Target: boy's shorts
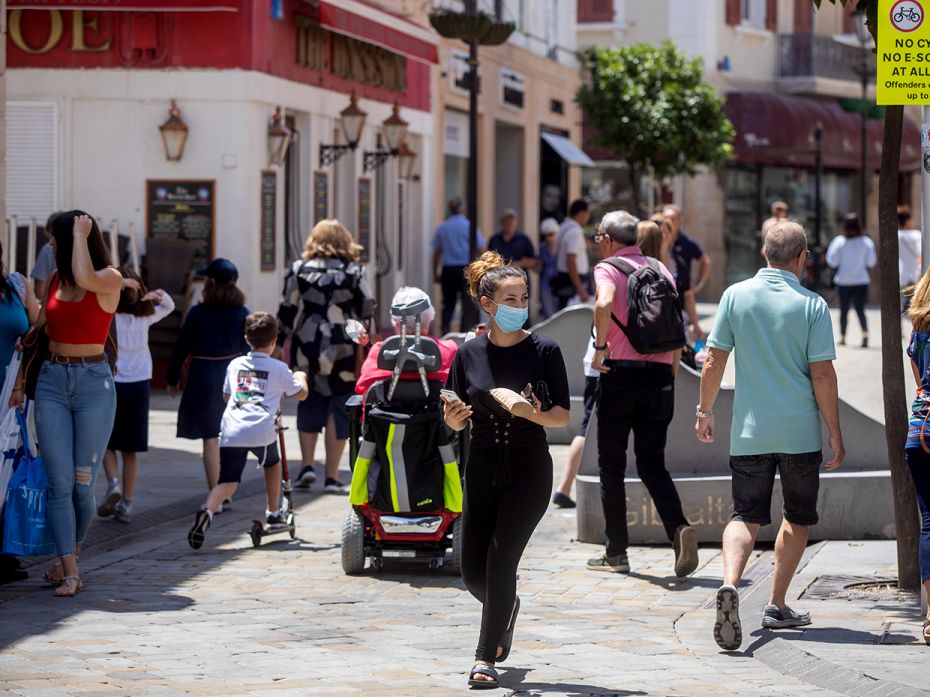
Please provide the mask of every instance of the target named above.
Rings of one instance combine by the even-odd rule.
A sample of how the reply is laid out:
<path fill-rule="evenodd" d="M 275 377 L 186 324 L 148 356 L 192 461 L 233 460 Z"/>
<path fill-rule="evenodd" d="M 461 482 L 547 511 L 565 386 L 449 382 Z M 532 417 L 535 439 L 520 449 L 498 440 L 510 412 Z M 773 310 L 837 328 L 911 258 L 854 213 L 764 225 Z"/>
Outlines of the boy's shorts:
<path fill-rule="evenodd" d="M 353 394 L 327 396 L 311 391 L 310 395 L 304 400 L 298 403 L 297 412 L 297 427 L 299 431 L 310 433 L 321 433 L 328 420 L 329 416 L 333 416 L 337 440 L 349 439 L 349 422 L 346 403 Z"/>
<path fill-rule="evenodd" d="M 220 471 L 218 483 L 240 483 L 249 453 L 254 454 L 258 459 L 260 465 L 266 469 L 273 467 L 280 462 L 277 443 L 275 442 L 267 446 L 250 448 L 246 447 L 220 447 Z"/>

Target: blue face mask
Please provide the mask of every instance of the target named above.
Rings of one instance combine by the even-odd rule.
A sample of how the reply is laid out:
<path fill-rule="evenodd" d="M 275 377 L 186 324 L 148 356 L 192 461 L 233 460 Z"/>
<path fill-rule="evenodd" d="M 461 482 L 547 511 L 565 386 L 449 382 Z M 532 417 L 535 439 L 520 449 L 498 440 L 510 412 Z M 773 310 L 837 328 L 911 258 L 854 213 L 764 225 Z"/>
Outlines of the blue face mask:
<path fill-rule="evenodd" d="M 518 308 L 503 304 L 495 303 L 498 307 L 498 309 L 494 316 L 494 321 L 503 332 L 507 333 L 516 332 L 524 326 L 528 318 L 528 308 Z"/>

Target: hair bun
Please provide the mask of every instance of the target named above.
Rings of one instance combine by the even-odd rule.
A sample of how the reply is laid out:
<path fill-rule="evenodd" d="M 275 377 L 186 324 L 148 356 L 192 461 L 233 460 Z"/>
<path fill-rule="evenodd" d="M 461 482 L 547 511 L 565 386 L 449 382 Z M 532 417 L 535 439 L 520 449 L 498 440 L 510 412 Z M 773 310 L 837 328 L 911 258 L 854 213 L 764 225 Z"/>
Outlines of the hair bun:
<path fill-rule="evenodd" d="M 465 273 L 469 286 L 469 292 L 476 301 L 479 297 L 479 286 L 482 279 L 487 273 L 495 269 L 506 266 L 503 258 L 499 253 L 492 251 L 487 251 L 482 254 L 480 258 L 470 263 L 466 269 Z"/>

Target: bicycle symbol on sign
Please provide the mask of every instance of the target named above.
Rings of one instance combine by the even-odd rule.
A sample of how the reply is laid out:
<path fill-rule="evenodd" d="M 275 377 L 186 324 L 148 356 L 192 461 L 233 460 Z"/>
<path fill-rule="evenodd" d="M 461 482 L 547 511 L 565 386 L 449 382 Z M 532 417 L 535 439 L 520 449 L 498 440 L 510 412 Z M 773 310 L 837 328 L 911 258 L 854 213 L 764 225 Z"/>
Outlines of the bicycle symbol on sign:
<path fill-rule="evenodd" d="M 906 6 L 901 8 L 894 14 L 893 19 L 895 23 L 902 23 L 906 21 L 914 23 L 919 23 L 921 19 L 920 13 L 912 6 Z"/>

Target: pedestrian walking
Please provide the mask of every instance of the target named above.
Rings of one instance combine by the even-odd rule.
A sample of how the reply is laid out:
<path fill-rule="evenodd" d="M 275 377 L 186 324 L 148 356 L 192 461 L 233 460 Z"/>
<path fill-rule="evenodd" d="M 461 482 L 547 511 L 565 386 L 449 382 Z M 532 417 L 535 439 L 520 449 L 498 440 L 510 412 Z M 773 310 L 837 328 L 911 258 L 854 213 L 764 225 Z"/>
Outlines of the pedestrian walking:
<path fill-rule="evenodd" d="M 682 230 L 681 210 L 678 206 L 670 204 L 664 207 L 662 213 L 671 228 L 673 241 L 671 254 L 674 258 L 677 269 L 675 276 L 677 291 L 682 300 L 684 309 L 692 326 L 694 339 L 704 339 L 705 333 L 700 326 L 696 303 L 696 294 L 700 292 L 709 278 L 711 266 L 711 259 L 697 242 Z M 694 262 L 699 262 L 699 275 L 697 282 L 692 282 L 692 267 Z"/>
<path fill-rule="evenodd" d="M 764 242 L 767 232 L 777 223 L 787 219 L 789 212 L 789 205 L 785 202 L 781 200 L 774 200 L 770 206 L 770 217 L 762 222 L 759 236 L 761 245 L 760 248 L 764 247 Z"/>
<path fill-rule="evenodd" d="M 217 257 L 205 268 L 198 271 L 197 275 L 205 277 L 201 301 L 188 312 L 171 355 L 166 376 L 168 393 L 173 397 L 177 395 L 181 387 L 182 370 L 189 359 L 189 364 L 178 413 L 177 437 L 203 441 L 203 462 L 208 489 L 212 490 L 218 482 L 220 466 L 219 440 L 221 421 L 225 406 L 222 396 L 222 386 L 230 360 L 246 353 L 249 349 L 244 339 L 244 321 L 249 312 L 244 294 L 237 286 L 238 270 L 230 260 Z"/>
<path fill-rule="evenodd" d="M 472 261 L 470 247 L 470 221 L 465 215 L 465 207 L 461 198 L 455 197 L 448 202 L 449 217 L 437 229 L 432 240 L 434 278 L 441 286 L 442 297 L 441 330 L 442 334 L 449 333 L 457 302 L 461 302 L 461 317 L 460 330 L 465 331 L 478 322 L 477 312 L 468 295 L 464 274 L 465 267 Z M 475 253 L 479 255 L 483 252 L 485 243 L 481 230 L 476 229 L 477 236 Z"/>
<path fill-rule="evenodd" d="M 345 489 L 339 477 L 339 466 L 349 434 L 349 424 L 346 402 L 354 394 L 356 375 L 356 345 L 346 332 L 346 319 L 366 320 L 374 315 L 375 303 L 365 268 L 359 261 L 362 247 L 354 242 L 350 233 L 337 219 L 319 221 L 311 231 L 301 258 L 294 262 L 285 281 L 284 295 L 278 314 L 283 336 L 290 337 L 289 365 L 307 372 L 311 377 L 310 396 L 298 404 L 297 421 L 303 464 L 294 485 L 306 489 L 315 481 L 314 454 L 318 437 L 325 427 L 325 492 L 340 493 Z"/>
<path fill-rule="evenodd" d="M 480 634 L 469 684 L 483 689 L 499 686 L 495 664 L 509 657 L 520 602 L 516 594 L 516 572 L 523 551 L 547 507 L 552 486 L 552 462 L 544 428 L 565 426 L 569 420 L 570 401 L 567 377 L 560 349 L 552 339 L 522 329 L 528 314 L 528 296 L 525 271 L 505 264 L 499 255 L 489 251 L 467 268 L 470 294 L 490 318 L 491 330 L 463 344 L 455 355 L 446 386 L 462 400 L 451 401 L 443 396 L 445 424 L 460 432 L 472 421 L 471 444 L 465 471 L 462 564 L 463 581 L 471 594 L 483 604 Z M 500 403 L 491 393 L 499 388 L 513 391 Z"/>
<path fill-rule="evenodd" d="M 270 357 L 276 349 L 278 325 L 274 316 L 262 311 L 247 316 L 244 323 L 245 338 L 250 348 L 249 354 L 230 360 L 222 387 L 222 396 L 226 403 L 222 419 L 220 442 L 220 472 L 217 486 L 212 489 L 202 507 L 196 514 L 194 523 L 188 534 L 189 545 L 196 550 L 202 546 L 215 512 L 232 497 L 240 482 L 249 454 L 256 456 L 264 471 L 267 503 L 264 519 L 269 526 L 285 525 L 281 511 L 281 464 L 276 427 L 276 422 L 284 396 L 305 400 L 309 391 L 306 373 L 290 371 L 284 362 Z"/>
<path fill-rule="evenodd" d="M 922 258 L 922 235 L 920 230 L 913 228 L 912 215 L 909 206 L 898 206 L 899 228 L 898 232 L 899 252 L 899 278 L 902 295 L 902 313 L 907 311 L 911 295 L 903 291 L 917 283 L 921 276 Z"/>
<path fill-rule="evenodd" d="M 729 355 L 736 348 L 736 380 L 730 444 L 730 464 L 734 513 L 723 534 L 724 579 L 716 595 L 715 642 L 726 651 L 738 649 L 742 641 L 738 587 L 761 525 L 769 525 L 774 476 L 779 473 L 784 500 L 783 519 L 775 544 L 775 562 L 770 599 L 763 612 L 762 626 L 773 629 L 808 625 L 811 621 L 809 611 L 787 606 L 786 595 L 807 542 L 809 526 L 818 523 L 817 506 L 822 449 L 820 416 L 826 424 L 833 456 L 826 464 L 827 471 L 840 467 L 845 454 L 839 416 L 832 323 L 826 302 L 817 294 L 801 286 L 800 279 L 809 256 L 806 231 L 795 221 L 783 221 L 769 228 L 764 250 L 768 265 L 751 279 L 733 285 L 723 293 L 712 333 L 707 342 L 710 349 L 703 369 L 695 430 L 700 441 L 710 443 L 716 437 L 713 410 Z"/>
<path fill-rule="evenodd" d="M 649 220 L 657 225 L 662 234 L 661 257 L 657 257 L 666 267 L 672 275 L 677 279 L 677 266 L 672 250 L 674 245 L 675 240 L 671 224 L 665 216 L 661 213 L 657 213 L 651 216 Z M 676 279 L 676 290 L 677 288 L 677 281 Z"/>
<path fill-rule="evenodd" d="M 589 223 L 591 214 L 588 202 L 584 198 L 573 201 L 569 209 L 569 216 L 560 224 L 557 245 L 557 273 L 551 287 L 558 300 L 558 310 L 564 309 L 575 297 L 582 303 L 587 303 L 590 296 L 590 268 L 583 228 Z"/>
<path fill-rule="evenodd" d="M 531 239 L 519 229 L 517 213 L 514 209 L 508 208 L 503 211 L 500 217 L 500 230 L 491 237 L 488 243 L 488 250 L 499 253 L 506 263 L 528 272 L 538 270 L 540 266 Z"/>
<path fill-rule="evenodd" d="M 586 352 L 582 360 L 582 366 L 585 377 L 585 386 L 583 396 L 583 419 L 578 433 L 572 440 L 569 446 L 568 458 L 562 478 L 552 498 L 553 504 L 560 508 L 576 508 L 576 502 L 571 497 L 571 490 L 582 462 L 589 422 L 597 401 L 599 372 L 593 369 L 592 365 L 595 352 L 590 337 L 586 336 L 584 340 L 587 347 Z"/>
<path fill-rule="evenodd" d="M 171 314 L 176 309 L 172 297 L 163 290 L 147 291 L 141 278 L 132 269 L 122 268 L 123 285 L 115 317 L 117 341 L 119 348 L 115 384 L 117 404 L 116 415 L 103 463 L 108 486 L 104 501 L 96 508 L 100 517 L 113 516 L 117 521 L 128 524 L 131 520 L 138 467 L 138 453 L 147 452 L 152 359 L 149 347 L 149 330 L 152 325 Z M 123 478 L 120 484 L 117 453 L 121 454 Z"/>
<path fill-rule="evenodd" d="M 905 457 L 915 489 L 921 517 L 921 528 L 919 548 L 919 563 L 922 583 L 930 594 L 930 425 L 930 326 L 930 268 L 913 289 L 908 312 L 912 325 L 912 331 L 907 353 L 911 360 L 911 366 L 917 389 L 912 405 L 907 438 L 905 445 Z M 923 624 L 922 633 L 925 643 L 930 645 L 930 608 Z"/>
<path fill-rule="evenodd" d="M 627 443 L 632 432 L 638 475 L 652 498 L 675 553 L 674 573 L 681 578 L 693 572 L 698 566 L 697 535 L 683 513 L 680 497 L 665 464 L 666 434 L 674 413 L 674 385 L 684 340 L 679 301 L 671 274 L 657 259 L 647 259 L 636 245 L 638 220 L 624 210 L 605 214 L 596 236 L 604 260 L 595 267 L 596 294 L 593 368 L 600 373 L 598 403 L 598 462 L 607 541 L 604 555 L 588 560 L 588 569 L 626 574 L 630 570 L 625 480 Z M 631 284 L 650 297 L 653 322 L 639 313 L 638 294 L 630 299 Z M 644 344 L 636 327 L 643 327 L 654 340 Z"/>
<path fill-rule="evenodd" d="M 827 264 L 836 270 L 833 279 L 839 292 L 840 304 L 840 345 L 846 345 L 846 338 L 850 305 L 855 307 L 862 333 L 861 348 L 868 348 L 868 327 L 864 308 L 868 294 L 870 279 L 869 270 L 877 264 L 876 248 L 870 237 L 864 235 L 858 215 L 854 213 L 848 213 L 844 219 L 843 234 L 834 238 L 827 247 L 826 258 Z"/>
<path fill-rule="evenodd" d="M 48 280 L 56 269 L 55 256 L 51 242 L 52 236 L 52 224 L 54 219 L 63 212 L 58 210 L 50 215 L 44 228 L 44 234 L 48 240 L 41 248 L 30 275 L 34 283 L 36 298 L 44 299 L 46 294 Z"/>
<path fill-rule="evenodd" d="M 109 254 L 96 221 L 83 211 L 75 210 L 57 215 L 52 224 L 52 243 L 58 271 L 49 280 L 47 297 L 39 318 L 48 337 L 49 354 L 40 369 L 35 390 L 35 422 L 48 482 L 48 522 L 59 559 L 43 576 L 56 586 L 55 596 L 70 597 L 83 590 L 77 560 L 95 512 L 95 480 L 113 424 L 116 400 L 112 373 L 106 352 L 110 325 L 119 301 L 122 277 L 110 264 Z M 24 391 L 22 380 L 15 389 L 17 399 Z"/>
<path fill-rule="evenodd" d="M 540 224 L 540 242 L 539 251 L 540 273 L 540 301 L 541 319 L 545 319 L 558 312 L 558 300 L 554 294 L 552 286 L 553 280 L 557 275 L 557 260 L 559 223 L 553 218 L 546 218 Z"/>

